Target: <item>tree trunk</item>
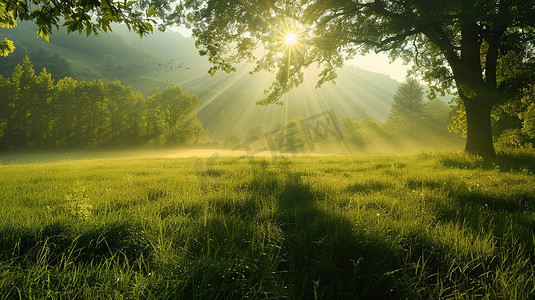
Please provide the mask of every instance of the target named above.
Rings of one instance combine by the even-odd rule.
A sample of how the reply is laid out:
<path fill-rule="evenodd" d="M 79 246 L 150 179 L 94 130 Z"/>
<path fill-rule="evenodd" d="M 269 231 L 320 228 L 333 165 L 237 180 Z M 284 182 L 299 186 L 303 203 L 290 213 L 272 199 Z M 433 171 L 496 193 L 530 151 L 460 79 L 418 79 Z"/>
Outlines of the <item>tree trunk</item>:
<path fill-rule="evenodd" d="M 493 106 L 483 101 L 479 101 L 472 99 L 464 101 L 466 111 L 467 129 L 467 139 L 465 151 L 471 154 L 478 155 L 484 157 L 494 157 L 496 154 L 493 145 L 490 114 Z"/>

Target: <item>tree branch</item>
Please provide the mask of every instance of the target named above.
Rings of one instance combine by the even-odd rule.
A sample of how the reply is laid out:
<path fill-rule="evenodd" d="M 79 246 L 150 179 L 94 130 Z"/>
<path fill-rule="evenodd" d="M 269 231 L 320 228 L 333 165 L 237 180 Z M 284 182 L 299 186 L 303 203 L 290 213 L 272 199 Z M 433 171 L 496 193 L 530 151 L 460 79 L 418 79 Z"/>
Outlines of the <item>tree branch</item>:
<path fill-rule="evenodd" d="M 447 61 L 449 62 L 452 69 L 455 73 L 455 69 L 460 60 L 459 55 L 458 57 L 456 50 L 460 50 L 460 47 L 457 47 L 451 43 L 445 33 L 435 24 L 435 27 L 431 26 L 422 30 L 422 32 L 429 40 L 440 48 Z"/>
<path fill-rule="evenodd" d="M 395 42 L 401 41 L 412 35 L 418 34 L 423 32 L 420 28 L 416 28 L 398 35 L 387 38 L 379 42 L 374 41 L 366 39 L 356 40 L 351 40 L 347 41 L 356 44 L 367 44 L 379 49 L 377 50 L 380 52 L 389 50 L 393 48 L 393 46 L 388 47 L 388 44 Z"/>
<path fill-rule="evenodd" d="M 495 89 L 497 88 L 497 62 L 499 51 L 501 45 L 500 40 L 502 36 L 505 31 L 505 27 L 497 29 L 486 38 L 485 39 L 489 45 L 489 46 L 485 60 L 485 81 L 488 87 Z"/>
<path fill-rule="evenodd" d="M 355 13 L 359 12 L 362 8 L 366 7 L 370 7 L 370 3 L 366 4 L 361 4 L 349 10 L 339 10 L 332 14 L 332 15 L 324 17 L 316 26 L 322 26 L 336 18 Z"/>

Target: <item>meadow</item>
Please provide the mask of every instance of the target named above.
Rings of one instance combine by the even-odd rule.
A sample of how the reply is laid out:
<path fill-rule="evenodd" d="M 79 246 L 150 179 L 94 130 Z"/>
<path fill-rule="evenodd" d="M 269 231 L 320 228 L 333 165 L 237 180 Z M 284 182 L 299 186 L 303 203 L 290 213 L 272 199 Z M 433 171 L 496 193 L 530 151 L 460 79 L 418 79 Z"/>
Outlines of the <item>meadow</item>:
<path fill-rule="evenodd" d="M 505 152 L 490 160 L 455 152 L 437 153 L 318 156 L 192 158 L 137 158 L 81 160 L 36 164 L 0 165 L 0 295 L 2 299 L 386 299 L 441 299 L 460 298 L 527 299 L 535 296 L 535 154 L 528 152 Z"/>

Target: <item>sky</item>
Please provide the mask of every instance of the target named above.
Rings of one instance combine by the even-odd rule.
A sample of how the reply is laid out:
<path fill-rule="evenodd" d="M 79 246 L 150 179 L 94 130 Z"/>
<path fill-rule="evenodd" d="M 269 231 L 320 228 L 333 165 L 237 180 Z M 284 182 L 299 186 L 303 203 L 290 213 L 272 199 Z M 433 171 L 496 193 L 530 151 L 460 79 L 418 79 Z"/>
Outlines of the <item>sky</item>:
<path fill-rule="evenodd" d="M 349 64 L 360 68 L 364 70 L 370 71 L 386 75 L 395 80 L 399 82 L 405 81 L 406 74 L 410 67 L 409 65 L 404 65 L 401 59 L 396 60 L 390 64 L 390 60 L 387 54 L 383 53 L 375 54 L 376 53 L 371 53 L 364 56 L 357 56 L 353 59 L 347 62 Z"/>

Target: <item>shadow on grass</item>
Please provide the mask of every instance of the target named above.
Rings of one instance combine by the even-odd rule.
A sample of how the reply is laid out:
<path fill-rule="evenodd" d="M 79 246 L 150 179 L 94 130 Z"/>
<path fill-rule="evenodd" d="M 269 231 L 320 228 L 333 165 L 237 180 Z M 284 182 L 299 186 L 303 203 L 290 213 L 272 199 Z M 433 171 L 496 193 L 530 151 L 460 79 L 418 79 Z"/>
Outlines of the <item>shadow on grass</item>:
<path fill-rule="evenodd" d="M 321 191 L 314 190 L 312 186 L 304 181 L 301 174 L 292 173 L 282 160 L 279 164 L 282 171 L 278 179 L 278 186 L 275 193 L 276 207 L 273 218 L 280 227 L 284 238 L 282 245 L 282 258 L 277 270 L 284 275 L 289 285 L 289 298 L 296 299 L 395 299 L 400 297 L 394 286 L 396 281 L 392 275 L 400 263 L 388 244 L 360 230 L 348 220 L 335 214 L 322 209 L 320 205 L 322 201 L 329 201 L 328 195 Z M 274 181 L 273 175 L 267 172 L 260 172 L 264 181 Z"/>
<path fill-rule="evenodd" d="M 506 172 L 508 171 L 523 172 L 528 172 L 532 173 L 535 172 L 535 152 L 522 152 L 518 151 L 516 152 L 499 152 L 495 158 L 484 158 L 468 155 L 460 155 L 444 157 L 440 162 L 446 167 L 462 169 L 484 169 L 491 170 L 495 169 Z"/>
<path fill-rule="evenodd" d="M 448 222 L 458 223 L 471 228 L 475 232 L 480 232 L 486 235 L 491 235 L 497 237 L 497 241 L 501 243 L 504 236 L 511 235 L 516 237 L 521 244 L 531 251 L 535 250 L 535 243 L 532 243 L 535 232 L 535 221 L 532 216 L 535 211 L 535 194 L 532 190 L 528 189 L 512 191 L 510 190 L 501 191 L 481 190 L 469 190 L 466 188 L 460 188 L 463 184 L 458 182 L 457 187 L 454 183 L 440 188 L 445 191 L 447 196 L 446 200 L 438 198 L 438 200 L 428 199 L 427 203 L 431 206 L 434 213 L 438 220 L 443 223 Z"/>
<path fill-rule="evenodd" d="M 180 230 L 173 228 L 166 229 L 174 235 L 175 247 L 187 249 L 188 255 L 178 268 L 176 262 L 165 267 L 173 282 L 166 289 L 166 294 L 180 294 L 182 298 L 215 298 L 230 299 L 261 298 L 316 299 L 396 299 L 403 298 L 395 272 L 402 267 L 399 253 L 395 253 L 390 243 L 364 231 L 345 218 L 322 208 L 322 201 L 330 201 L 326 192 L 316 189 L 304 179 L 303 174 L 291 172 L 291 162 L 281 157 L 271 164 L 263 162 L 253 163 L 251 178 L 236 188 L 248 196 L 243 199 L 214 199 L 206 204 L 205 209 L 212 209 L 216 212 L 204 219 L 201 212 L 195 222 Z"/>
<path fill-rule="evenodd" d="M 530 186 L 508 190 L 504 189 L 492 189 L 485 187 L 481 188 L 475 187 L 470 188 L 466 181 L 439 178 L 413 179 L 410 178 L 405 180 L 404 185 L 407 188 L 416 191 L 421 189 L 424 190 L 432 191 L 434 195 L 443 195 L 455 202 L 454 206 L 450 201 L 444 202 L 439 202 L 446 205 L 455 211 L 459 207 L 468 205 L 475 208 L 486 209 L 498 213 L 506 213 L 529 212 L 535 210 L 535 195 Z M 529 183 L 528 180 L 520 179 L 522 184 Z M 507 187 L 506 181 L 502 184 Z"/>
<path fill-rule="evenodd" d="M 140 257 L 149 257 L 152 249 L 147 236 L 139 223 L 126 221 L 118 221 L 102 224 L 86 224 L 81 233 L 76 233 L 75 225 L 61 220 L 57 220 L 42 227 L 8 226 L 0 229 L 0 248 L 2 260 L 14 259 L 34 263 L 42 258 L 43 253 L 46 249 L 46 262 L 52 266 L 56 265 L 69 251 L 76 254 L 72 261 L 78 263 L 99 262 L 119 253 L 121 257 L 130 261 L 134 261 Z"/>

